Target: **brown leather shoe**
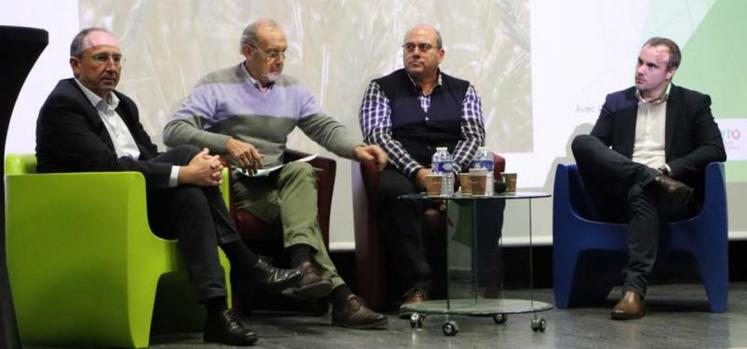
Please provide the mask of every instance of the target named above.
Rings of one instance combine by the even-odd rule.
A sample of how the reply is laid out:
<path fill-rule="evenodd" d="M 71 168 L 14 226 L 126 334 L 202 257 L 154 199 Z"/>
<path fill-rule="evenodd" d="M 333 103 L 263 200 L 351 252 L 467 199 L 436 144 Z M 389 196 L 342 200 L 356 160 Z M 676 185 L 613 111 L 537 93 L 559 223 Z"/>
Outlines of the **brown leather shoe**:
<path fill-rule="evenodd" d="M 358 296 L 351 294 L 346 300 L 344 305 L 338 306 L 333 304 L 332 315 L 332 324 L 338 326 L 349 328 L 362 329 L 367 329 L 387 326 L 388 320 L 385 315 L 375 312 L 365 306 L 362 301 Z"/>
<path fill-rule="evenodd" d="M 428 300 L 428 296 L 424 290 L 416 288 L 413 288 L 406 292 L 404 296 L 404 300 L 402 306 L 418 304 Z M 412 314 L 412 311 L 403 310 L 400 307 L 399 319 L 409 319 Z"/>
<path fill-rule="evenodd" d="M 332 290 L 332 285 L 331 281 L 322 278 L 320 274 L 313 264 L 307 261 L 302 264 L 297 268 L 302 274 L 297 286 L 288 288 L 280 292 L 284 295 L 292 298 L 301 299 L 318 299 L 328 296 Z"/>
<path fill-rule="evenodd" d="M 639 294 L 633 291 L 626 291 L 623 296 L 623 297 L 613 308 L 611 312 L 611 318 L 614 320 L 620 320 L 637 319 L 643 317 L 646 311 L 645 306 L 645 302 Z"/>
<path fill-rule="evenodd" d="M 682 207 L 687 207 L 691 200 L 693 193 L 693 189 L 689 186 L 666 175 L 660 175 L 655 177 L 653 181 L 662 196 L 675 204 L 682 205 Z"/>

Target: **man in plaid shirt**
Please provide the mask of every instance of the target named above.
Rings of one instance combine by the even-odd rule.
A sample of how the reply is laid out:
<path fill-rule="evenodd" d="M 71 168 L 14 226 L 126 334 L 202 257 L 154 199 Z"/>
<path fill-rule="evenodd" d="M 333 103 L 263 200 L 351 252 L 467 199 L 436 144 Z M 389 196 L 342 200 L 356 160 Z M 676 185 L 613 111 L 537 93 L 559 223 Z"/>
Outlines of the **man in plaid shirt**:
<path fill-rule="evenodd" d="M 407 32 L 403 46 L 404 69 L 400 69 L 384 77 L 371 81 L 364 95 L 360 112 L 360 122 L 365 141 L 369 144 L 378 144 L 388 153 L 390 164 L 380 175 L 379 192 L 381 199 L 381 211 L 386 246 L 390 253 L 398 278 L 405 291 L 405 304 L 415 303 L 425 300 L 431 284 L 431 271 L 425 256 L 420 226 L 423 209 L 418 202 L 396 199 L 400 195 L 424 191 L 426 178 L 430 173 L 431 158 L 437 146 L 447 146 L 455 161 L 455 172 L 467 170 L 479 146 L 484 145 L 485 133 L 483 124 L 481 100 L 472 85 L 467 81 L 452 77 L 440 71 L 439 66 L 445 55 L 440 34 L 435 28 L 429 25 L 417 25 Z"/>

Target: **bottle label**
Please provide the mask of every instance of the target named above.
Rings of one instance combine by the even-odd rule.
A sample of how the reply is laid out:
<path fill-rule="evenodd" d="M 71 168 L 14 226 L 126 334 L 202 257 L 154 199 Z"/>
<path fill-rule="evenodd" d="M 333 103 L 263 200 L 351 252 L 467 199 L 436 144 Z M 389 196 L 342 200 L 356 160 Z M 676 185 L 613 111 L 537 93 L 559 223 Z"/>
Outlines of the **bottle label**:
<path fill-rule="evenodd" d="M 489 160 L 478 160 L 474 162 L 473 168 L 481 169 L 489 171 L 493 171 L 493 161 Z"/>
<path fill-rule="evenodd" d="M 442 162 L 438 162 L 434 163 L 432 171 L 434 173 L 449 173 L 453 171 L 453 166 L 452 162 L 448 161 L 440 161 Z"/>

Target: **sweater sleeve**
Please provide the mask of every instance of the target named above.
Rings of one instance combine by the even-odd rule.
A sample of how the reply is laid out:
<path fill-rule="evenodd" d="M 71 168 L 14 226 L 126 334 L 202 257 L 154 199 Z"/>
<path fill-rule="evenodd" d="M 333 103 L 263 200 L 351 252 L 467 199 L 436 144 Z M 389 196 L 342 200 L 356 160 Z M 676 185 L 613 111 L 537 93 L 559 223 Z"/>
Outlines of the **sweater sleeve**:
<path fill-rule="evenodd" d="M 226 149 L 226 144 L 231 136 L 211 132 L 205 130 L 206 124 L 216 113 L 217 100 L 206 85 L 197 85 L 183 103 L 180 108 L 174 115 L 173 119 L 165 125 L 163 135 L 164 143 L 169 146 L 175 146 L 183 144 L 192 144 L 201 147 L 207 147 L 214 153 L 225 153 Z"/>
<path fill-rule="evenodd" d="M 305 134 L 328 150 L 339 156 L 350 159 L 354 159 L 354 154 L 353 149 L 357 146 L 365 144 L 357 137 L 356 137 L 342 124 L 330 116 L 323 113 L 317 113 L 303 118 L 299 121 L 298 126 Z"/>

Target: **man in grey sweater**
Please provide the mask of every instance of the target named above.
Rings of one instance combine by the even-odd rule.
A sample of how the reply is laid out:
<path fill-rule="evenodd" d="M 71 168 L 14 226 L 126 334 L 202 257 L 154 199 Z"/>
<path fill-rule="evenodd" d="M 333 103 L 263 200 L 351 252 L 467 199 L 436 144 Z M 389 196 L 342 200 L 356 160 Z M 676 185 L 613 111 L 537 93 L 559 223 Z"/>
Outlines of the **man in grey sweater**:
<path fill-rule="evenodd" d="M 377 145 L 366 145 L 356 138 L 340 123 L 324 113 L 309 91 L 292 78 L 282 74 L 287 42 L 281 27 L 275 21 L 262 19 L 249 24 L 241 36 L 241 51 L 247 60 L 238 65 L 210 73 L 200 80 L 164 130 L 164 140 L 167 145 L 194 144 L 228 156 L 234 164 L 250 171 L 281 164 L 288 134 L 297 126 L 312 139 L 339 156 L 360 161 L 376 161 L 381 169 L 387 164 L 387 155 Z M 265 222 L 282 224 L 284 244 L 290 255 L 292 266 L 304 272 L 304 277 L 298 287 L 290 291 L 287 295 L 303 298 L 320 298 L 331 294 L 333 324 L 355 328 L 372 328 L 387 324 L 387 317 L 366 308 L 340 277 L 326 250 L 317 219 L 317 193 L 314 170 L 308 163 L 293 162 L 265 177 L 253 177 L 237 176 L 233 183 L 232 194 L 239 209 L 250 211 Z"/>

